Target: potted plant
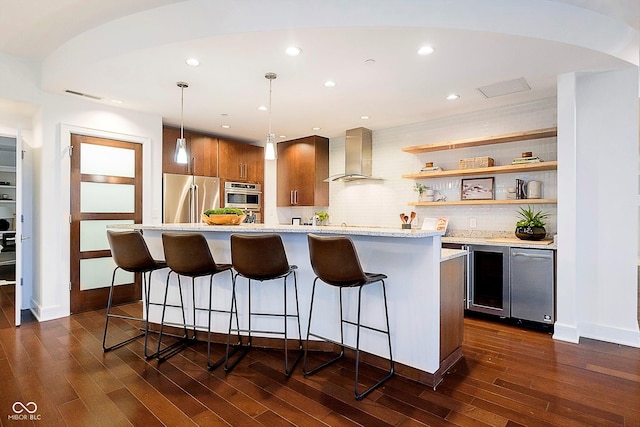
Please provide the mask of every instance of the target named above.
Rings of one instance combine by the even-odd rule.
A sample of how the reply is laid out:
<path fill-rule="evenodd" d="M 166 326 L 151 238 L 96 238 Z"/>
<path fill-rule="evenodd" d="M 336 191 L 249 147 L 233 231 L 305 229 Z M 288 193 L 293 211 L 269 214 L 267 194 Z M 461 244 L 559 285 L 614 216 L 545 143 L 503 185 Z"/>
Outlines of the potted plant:
<path fill-rule="evenodd" d="M 535 212 L 529 204 L 526 208 L 520 207 L 518 214 L 520 219 L 516 224 L 515 234 L 519 239 L 528 240 L 541 240 L 547 235 L 544 226 L 546 224 L 544 220 L 550 215 L 539 210 Z"/>
<path fill-rule="evenodd" d="M 329 215 L 327 212 L 321 211 L 317 211 L 319 212 L 315 212 L 315 214 L 318 218 L 318 225 L 323 225 L 328 221 Z"/>
<path fill-rule="evenodd" d="M 203 212 L 202 218 L 205 223 L 209 225 L 237 225 L 241 223 L 245 218 L 245 213 L 241 209 L 233 208 L 220 208 L 216 209 L 210 209 Z"/>
<path fill-rule="evenodd" d="M 416 182 L 414 186 L 414 191 L 418 193 L 419 195 L 419 201 L 422 200 L 423 196 L 423 195 L 425 192 L 429 187 L 417 182 Z"/>

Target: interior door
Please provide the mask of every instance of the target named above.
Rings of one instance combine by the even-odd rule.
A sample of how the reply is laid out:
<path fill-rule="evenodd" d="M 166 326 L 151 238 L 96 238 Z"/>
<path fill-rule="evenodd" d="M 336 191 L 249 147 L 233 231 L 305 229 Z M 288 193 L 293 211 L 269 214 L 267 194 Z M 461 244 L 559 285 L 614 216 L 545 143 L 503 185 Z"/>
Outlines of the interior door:
<path fill-rule="evenodd" d="M 18 130 L 16 141 L 16 183 L 15 250 L 16 256 L 15 275 L 16 279 L 15 300 L 15 322 L 18 327 L 21 323 L 21 310 L 29 308 L 29 301 L 31 297 L 33 280 L 32 269 L 32 242 L 31 238 L 32 232 L 32 160 L 30 146 L 24 143 L 20 130 Z"/>
<path fill-rule="evenodd" d="M 142 219 L 142 144 L 71 134 L 71 219 L 70 254 L 71 308 L 72 313 L 106 307 L 112 272 L 115 266 L 110 252 L 106 235 L 107 225 L 121 223 L 140 223 Z M 132 302 L 141 299 L 140 275 L 135 275 L 119 270 L 113 298 L 114 304 Z"/>

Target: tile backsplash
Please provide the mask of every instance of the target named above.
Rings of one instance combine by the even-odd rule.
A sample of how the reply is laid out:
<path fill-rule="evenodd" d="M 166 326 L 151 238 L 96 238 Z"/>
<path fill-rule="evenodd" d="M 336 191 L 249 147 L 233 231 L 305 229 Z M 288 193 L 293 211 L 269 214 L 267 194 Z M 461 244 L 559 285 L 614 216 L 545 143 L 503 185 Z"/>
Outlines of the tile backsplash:
<path fill-rule="evenodd" d="M 550 138 L 426 153 L 416 155 L 403 152 L 402 147 L 517 132 L 557 126 L 556 99 L 552 97 L 530 102 L 451 116 L 373 132 L 373 175 L 383 179 L 379 181 L 330 182 L 330 223 L 367 226 L 400 227 L 399 214 L 416 210 L 419 225 L 424 217 L 444 216 L 449 218 L 449 230 L 468 230 L 474 218 L 477 230 L 505 231 L 514 229 L 517 218 L 518 205 L 487 205 L 416 207 L 408 206 L 408 202 L 418 201 L 418 195 L 413 189 L 416 180 L 402 178 L 402 174 L 417 173 L 427 161 L 446 170 L 458 169 L 458 161 L 463 158 L 486 156 L 494 158 L 496 166 L 509 164 L 523 152 L 530 151 L 544 161 L 557 160 L 556 138 Z M 536 180 L 543 182 L 542 198 L 557 199 L 556 171 L 544 171 L 513 174 L 486 175 L 495 177 L 494 191 L 496 199 L 505 199 L 507 188 L 514 187 L 516 178 L 527 181 Z M 450 200 L 460 200 L 461 177 L 451 177 L 418 181 L 437 190 Z M 344 137 L 330 139 L 330 176 L 344 171 Z M 542 204 L 533 206 L 550 213 L 546 227 L 548 233 L 556 233 L 556 204 Z M 294 216 L 307 216 L 305 212 Z"/>

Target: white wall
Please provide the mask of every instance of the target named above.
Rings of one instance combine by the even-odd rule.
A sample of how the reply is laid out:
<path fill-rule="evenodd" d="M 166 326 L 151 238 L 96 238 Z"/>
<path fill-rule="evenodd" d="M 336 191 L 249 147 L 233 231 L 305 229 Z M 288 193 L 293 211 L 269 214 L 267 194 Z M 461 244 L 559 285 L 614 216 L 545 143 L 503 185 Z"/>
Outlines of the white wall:
<path fill-rule="evenodd" d="M 69 185 L 70 162 L 68 154 L 69 132 L 79 132 L 85 134 L 144 143 L 143 150 L 143 222 L 148 223 L 159 222 L 161 213 L 161 163 L 162 119 L 158 116 L 130 111 L 66 96 L 44 94 L 40 124 L 42 138 L 40 142 L 37 168 L 40 172 L 37 185 L 39 189 L 36 210 L 39 214 L 34 215 L 37 239 L 36 246 L 36 260 L 35 285 L 32 309 L 40 321 L 69 315 Z"/>
<path fill-rule="evenodd" d="M 557 321 L 555 328 L 554 338 L 577 342 L 581 336 L 640 347 L 640 335 L 637 318 L 638 190 L 638 68 L 628 68 L 614 71 L 574 73 L 561 76 L 559 80 L 558 138 L 559 176 L 559 218 Z"/>
<path fill-rule="evenodd" d="M 469 230 L 469 218 L 476 218 L 477 230 L 506 231 L 515 229 L 517 207 L 508 205 L 433 207 L 410 207 L 407 202 L 418 200 L 418 194 L 413 191 L 414 180 L 402 178 L 402 174 L 417 173 L 427 161 L 446 170 L 458 169 L 458 160 L 469 157 L 486 156 L 494 158 L 497 165 L 509 164 L 524 151 L 531 151 L 546 161 L 557 160 L 556 138 L 443 151 L 416 155 L 403 152 L 402 147 L 515 132 L 556 126 L 556 98 L 547 98 L 536 101 L 452 116 L 373 132 L 373 175 L 384 181 L 334 182 L 330 183 L 330 222 L 334 224 L 364 225 L 394 227 L 400 227 L 398 213 L 416 210 L 419 220 L 427 216 L 445 216 L 449 218 L 449 231 Z M 543 198 L 556 198 L 556 171 L 531 173 L 495 175 L 496 199 L 506 199 L 506 188 L 515 186 L 515 178 L 543 181 Z M 460 200 L 461 177 L 420 180 L 424 185 L 430 185 L 447 196 L 448 200 Z M 330 176 L 344 171 L 344 138 L 332 138 L 330 142 Z M 556 205 L 535 205 L 552 214 L 546 227 L 549 234 L 557 231 Z"/>

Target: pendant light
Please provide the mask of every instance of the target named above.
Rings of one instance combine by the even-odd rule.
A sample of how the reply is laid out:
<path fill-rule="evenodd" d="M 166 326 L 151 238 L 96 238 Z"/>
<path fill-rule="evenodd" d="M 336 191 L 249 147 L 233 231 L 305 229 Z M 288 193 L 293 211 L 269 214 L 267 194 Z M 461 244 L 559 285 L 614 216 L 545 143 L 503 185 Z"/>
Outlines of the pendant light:
<path fill-rule="evenodd" d="M 277 74 L 271 72 L 265 73 L 265 78 L 269 80 L 269 130 L 266 141 L 265 148 L 265 160 L 273 160 L 277 159 L 277 149 L 276 145 L 275 136 L 272 132 L 271 121 L 272 116 L 271 111 L 272 85 L 272 81 L 277 78 Z"/>
<path fill-rule="evenodd" d="M 183 120 L 184 112 L 184 89 L 189 87 L 186 82 L 177 82 L 177 86 L 181 88 L 181 121 L 180 138 L 177 139 L 175 155 L 174 159 L 176 163 L 181 164 L 188 164 L 188 158 L 186 146 L 186 140 L 184 137 L 184 118 Z"/>

